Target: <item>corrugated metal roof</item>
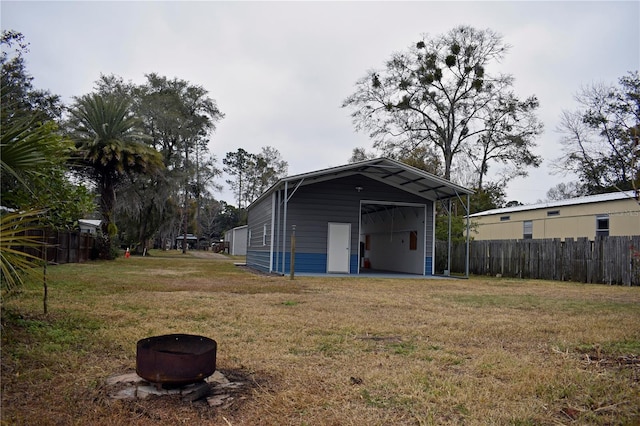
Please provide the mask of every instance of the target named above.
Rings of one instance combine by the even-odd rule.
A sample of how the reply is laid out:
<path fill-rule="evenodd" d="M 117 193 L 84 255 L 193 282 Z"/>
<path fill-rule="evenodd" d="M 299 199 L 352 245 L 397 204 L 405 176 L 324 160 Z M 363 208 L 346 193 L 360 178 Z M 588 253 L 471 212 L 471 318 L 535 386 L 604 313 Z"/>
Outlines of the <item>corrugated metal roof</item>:
<path fill-rule="evenodd" d="M 473 194 L 472 190 L 455 184 L 432 174 L 395 160 L 384 158 L 378 158 L 291 176 L 281 179 L 251 204 L 259 201 L 273 192 L 282 189 L 286 183 L 298 186 L 302 186 L 357 174 L 362 175 L 421 197 L 430 200 L 446 199 L 468 194 Z"/>
<path fill-rule="evenodd" d="M 633 191 L 628 191 L 624 192 L 619 192 L 593 195 L 575 198 L 528 205 L 518 206 L 488 210 L 470 215 L 470 217 L 475 217 L 509 213 L 532 210 L 553 208 L 565 206 L 595 203 L 626 199 L 634 199 Z"/>

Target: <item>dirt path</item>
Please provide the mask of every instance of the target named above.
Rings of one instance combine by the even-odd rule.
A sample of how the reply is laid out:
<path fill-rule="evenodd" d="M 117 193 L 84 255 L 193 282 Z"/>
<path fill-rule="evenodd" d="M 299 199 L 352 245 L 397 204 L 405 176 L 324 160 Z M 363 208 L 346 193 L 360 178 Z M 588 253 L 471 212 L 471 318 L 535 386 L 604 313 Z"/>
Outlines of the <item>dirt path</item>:
<path fill-rule="evenodd" d="M 211 251 L 206 251 L 192 250 L 188 252 L 188 253 L 195 257 L 212 259 L 227 260 L 231 260 L 226 256 L 220 253 L 216 253 Z"/>

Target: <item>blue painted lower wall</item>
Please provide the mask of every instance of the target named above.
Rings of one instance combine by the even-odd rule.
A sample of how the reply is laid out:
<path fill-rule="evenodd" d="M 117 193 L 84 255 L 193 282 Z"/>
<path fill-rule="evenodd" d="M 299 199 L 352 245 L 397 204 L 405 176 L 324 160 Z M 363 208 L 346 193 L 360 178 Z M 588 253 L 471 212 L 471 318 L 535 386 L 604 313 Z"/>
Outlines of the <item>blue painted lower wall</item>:
<path fill-rule="evenodd" d="M 327 258 L 326 254 L 316 253 L 296 253 L 295 268 L 295 272 L 308 273 L 326 273 L 327 263 Z M 269 271 L 269 252 L 247 251 L 247 265 L 255 269 L 267 272 Z M 273 254 L 273 266 L 274 272 L 286 274 L 290 273 L 290 253 L 284 253 L 284 261 L 285 259 L 284 272 L 282 269 L 282 259 L 283 253 L 279 252 Z M 350 260 L 350 274 L 358 274 L 358 255 L 351 255 Z M 425 257 L 425 275 L 431 275 L 433 261 L 433 257 Z"/>
<path fill-rule="evenodd" d="M 356 255 L 352 255 L 350 258 L 350 274 L 357 274 L 358 272 L 358 256 Z"/>
<path fill-rule="evenodd" d="M 426 257 L 425 260 L 425 275 L 432 275 L 433 258 L 431 257 Z"/>
<path fill-rule="evenodd" d="M 326 273 L 327 265 L 327 258 L 326 254 L 316 253 L 296 253 L 295 262 L 295 272 L 314 273 Z M 284 253 L 284 259 L 285 263 L 284 268 L 284 273 L 282 270 L 282 264 L 283 254 L 280 252 L 273 254 L 274 266 L 274 271 L 286 274 L 290 273 L 291 264 L 290 263 L 290 253 Z M 350 274 L 357 274 L 358 259 L 357 255 L 352 255 L 350 258 Z M 249 262 L 248 260 L 248 266 L 252 266 Z"/>
<path fill-rule="evenodd" d="M 295 260 L 295 272 L 320 273 L 326 273 L 326 254 L 308 253 L 296 253 Z M 285 269 L 284 273 L 290 273 L 291 269 L 291 258 L 290 253 L 285 253 Z M 282 253 L 280 253 L 276 256 L 282 261 Z M 281 270 L 283 266 L 279 265 L 277 269 Z"/>
<path fill-rule="evenodd" d="M 262 251 L 248 250 L 246 257 L 246 261 L 247 265 L 257 270 L 265 272 L 269 272 L 269 268 L 270 264 L 269 259 L 269 252 Z"/>

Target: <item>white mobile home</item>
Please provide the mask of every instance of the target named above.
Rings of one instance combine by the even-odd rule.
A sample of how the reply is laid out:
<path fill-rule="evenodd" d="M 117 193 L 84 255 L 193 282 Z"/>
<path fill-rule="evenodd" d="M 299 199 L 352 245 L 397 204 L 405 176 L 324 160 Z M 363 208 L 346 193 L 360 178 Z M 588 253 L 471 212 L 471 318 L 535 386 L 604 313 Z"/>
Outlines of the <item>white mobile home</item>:
<path fill-rule="evenodd" d="M 470 215 L 470 219 L 477 224 L 474 239 L 481 240 L 567 238 L 588 238 L 592 240 L 597 236 L 629 236 L 640 235 L 640 205 L 631 191 L 595 195 L 530 205 L 489 210 Z"/>

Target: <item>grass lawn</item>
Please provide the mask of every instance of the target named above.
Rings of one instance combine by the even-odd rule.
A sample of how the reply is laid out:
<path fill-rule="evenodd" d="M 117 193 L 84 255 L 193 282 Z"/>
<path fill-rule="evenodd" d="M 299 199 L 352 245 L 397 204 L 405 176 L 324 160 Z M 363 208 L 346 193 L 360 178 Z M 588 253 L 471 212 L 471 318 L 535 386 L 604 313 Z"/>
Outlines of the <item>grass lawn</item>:
<path fill-rule="evenodd" d="M 19 294 L 5 297 L 2 302 L 2 424 L 152 425 L 158 424 L 267 425 L 557 425 L 561 424 L 640 425 L 640 288 L 476 277 L 468 280 L 350 278 L 269 276 L 254 274 L 234 266 L 232 258 L 216 259 L 153 251 L 151 256 L 48 267 L 49 315 L 43 315 L 42 283 L 30 285 Z M 169 396 L 133 401 L 109 399 L 105 389 L 106 378 L 135 370 L 136 342 L 144 337 L 172 333 L 202 334 L 218 342 L 217 369 L 251 385 L 228 405 L 210 408 L 205 401 L 187 402 Z"/>

